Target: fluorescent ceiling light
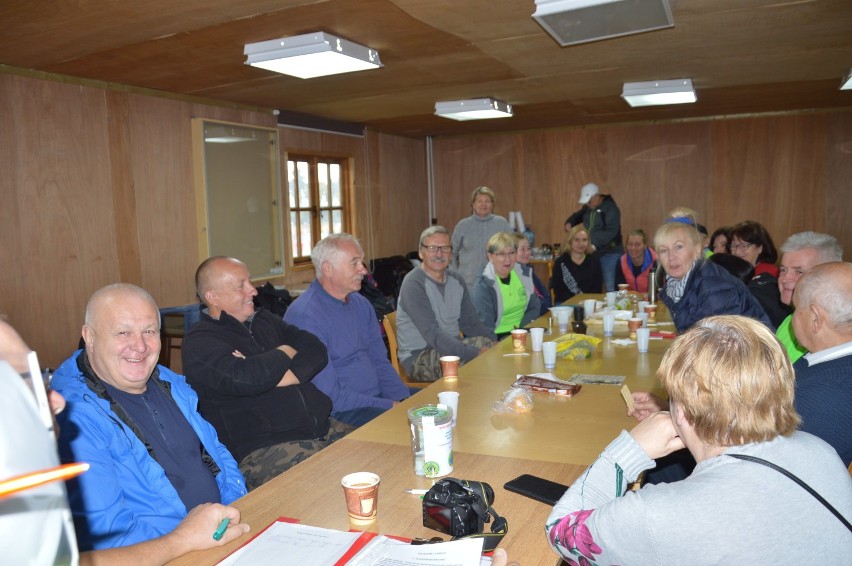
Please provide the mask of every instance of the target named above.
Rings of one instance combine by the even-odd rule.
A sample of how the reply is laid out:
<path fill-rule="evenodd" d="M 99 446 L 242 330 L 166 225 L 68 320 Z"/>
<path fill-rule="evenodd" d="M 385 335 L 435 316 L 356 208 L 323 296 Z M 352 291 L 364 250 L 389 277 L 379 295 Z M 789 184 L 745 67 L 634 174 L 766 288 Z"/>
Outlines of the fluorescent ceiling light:
<path fill-rule="evenodd" d="M 504 102 L 490 98 L 436 102 L 435 107 L 435 114 L 447 118 L 460 121 L 511 117 L 513 115 L 512 110 L 512 106 Z"/>
<path fill-rule="evenodd" d="M 205 143 L 233 143 L 252 142 L 257 140 L 256 136 L 251 132 L 242 128 L 216 125 L 205 128 L 204 135 L 204 139 Z"/>
<path fill-rule="evenodd" d="M 624 83 L 622 96 L 631 107 L 692 103 L 696 102 L 697 98 L 690 79 L 669 80 Z"/>
<path fill-rule="evenodd" d="M 842 83 L 840 87 L 840 90 L 852 90 L 852 70 L 850 70 L 850 71 L 844 78 Z"/>
<path fill-rule="evenodd" d="M 536 10 L 532 17 L 562 46 L 567 46 L 672 27 L 674 26 L 669 0 L 535 0 Z"/>
<path fill-rule="evenodd" d="M 382 66 L 378 52 L 366 47 L 324 32 L 317 32 L 297 36 L 248 44 L 244 48 L 244 53 L 247 57 L 246 64 L 276 72 L 303 78 L 309 78 L 378 68 Z"/>

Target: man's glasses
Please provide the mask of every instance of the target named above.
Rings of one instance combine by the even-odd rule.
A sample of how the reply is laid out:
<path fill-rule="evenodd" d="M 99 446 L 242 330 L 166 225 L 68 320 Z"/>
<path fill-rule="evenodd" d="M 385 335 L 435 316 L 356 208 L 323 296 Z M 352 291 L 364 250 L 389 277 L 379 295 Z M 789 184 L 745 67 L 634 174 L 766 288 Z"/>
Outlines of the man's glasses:
<path fill-rule="evenodd" d="M 745 250 L 755 245 L 756 244 L 750 243 L 742 243 L 738 244 L 731 244 L 729 248 L 733 251 Z"/>
<path fill-rule="evenodd" d="M 451 245 L 443 246 L 439 246 L 433 245 L 425 246 L 421 246 L 430 253 L 436 253 L 440 252 L 445 253 L 450 253 L 453 249 Z"/>

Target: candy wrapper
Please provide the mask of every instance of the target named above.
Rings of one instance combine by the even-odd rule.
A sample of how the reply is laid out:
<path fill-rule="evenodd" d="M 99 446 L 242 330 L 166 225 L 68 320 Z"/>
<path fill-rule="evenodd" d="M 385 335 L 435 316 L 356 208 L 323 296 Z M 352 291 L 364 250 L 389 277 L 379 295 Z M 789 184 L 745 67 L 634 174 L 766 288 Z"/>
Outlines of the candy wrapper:
<path fill-rule="evenodd" d="M 499 413 L 529 413 L 533 407 L 533 401 L 530 392 L 523 389 L 513 387 L 504 393 L 502 400 L 496 401 L 492 407 L 493 411 Z"/>
<path fill-rule="evenodd" d="M 594 352 L 601 339 L 591 336 L 580 334 L 569 333 L 561 336 L 554 340 L 557 344 L 557 358 L 572 360 L 576 360 L 590 358 Z"/>
<path fill-rule="evenodd" d="M 554 377 L 552 374 L 534 374 L 532 375 L 518 375 L 512 387 L 525 389 L 531 391 L 543 392 L 558 395 L 570 397 L 579 392 L 582 386 L 564 381 Z"/>

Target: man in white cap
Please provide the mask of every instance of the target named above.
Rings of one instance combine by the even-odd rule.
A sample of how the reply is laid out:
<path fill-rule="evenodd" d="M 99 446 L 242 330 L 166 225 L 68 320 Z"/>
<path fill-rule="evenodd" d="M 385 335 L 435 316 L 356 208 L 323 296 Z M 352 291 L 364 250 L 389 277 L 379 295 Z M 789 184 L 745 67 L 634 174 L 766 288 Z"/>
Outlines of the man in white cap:
<path fill-rule="evenodd" d="M 601 194 L 598 186 L 594 183 L 588 183 L 582 187 L 579 202 L 583 207 L 568 218 L 565 223 L 566 232 L 576 225 L 582 222 L 588 229 L 591 241 L 590 249 L 596 258 L 600 261 L 605 289 L 610 292 L 615 290 L 616 269 L 620 257 L 624 252 L 622 241 L 620 210 L 611 196 L 607 194 Z"/>

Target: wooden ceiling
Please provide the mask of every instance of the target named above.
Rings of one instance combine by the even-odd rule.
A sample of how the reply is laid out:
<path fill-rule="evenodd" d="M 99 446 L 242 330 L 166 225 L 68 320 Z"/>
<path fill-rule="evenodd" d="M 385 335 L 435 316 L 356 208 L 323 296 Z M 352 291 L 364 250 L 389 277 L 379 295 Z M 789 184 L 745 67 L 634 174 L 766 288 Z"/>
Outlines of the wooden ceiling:
<path fill-rule="evenodd" d="M 535 0 L 145 0 L 133 3 L 126 0 L 5 0 L 1 10 L 0 63 L 8 66 L 127 85 L 362 124 L 376 130 L 414 136 L 499 132 L 549 127 L 827 108 L 852 107 L 852 91 L 838 91 L 841 79 L 852 67 L 852 0 L 671 0 L 674 28 L 562 48 L 531 18 Z M 383 69 L 305 80 L 244 66 L 243 44 L 323 30 L 379 50 Z M 623 82 L 691 77 L 699 95 L 697 104 L 632 110 L 620 97 Z M 435 101 L 491 96 L 514 105 L 514 118 L 460 123 L 433 116 Z"/>

